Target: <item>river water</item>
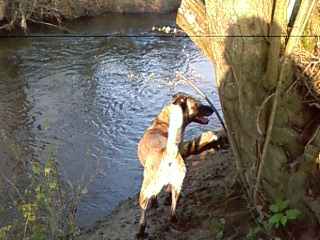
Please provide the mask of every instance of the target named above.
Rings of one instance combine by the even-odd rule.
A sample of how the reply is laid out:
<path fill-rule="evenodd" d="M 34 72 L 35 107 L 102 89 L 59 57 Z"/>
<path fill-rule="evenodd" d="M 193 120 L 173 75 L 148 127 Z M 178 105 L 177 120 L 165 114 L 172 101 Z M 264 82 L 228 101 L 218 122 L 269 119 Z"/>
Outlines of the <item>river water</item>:
<path fill-rule="evenodd" d="M 214 77 L 213 67 L 188 37 L 180 37 L 152 31 L 152 26 L 175 26 L 175 14 L 157 15 L 128 15 L 108 14 L 102 17 L 85 19 L 64 23 L 72 32 L 64 35 L 47 26 L 29 27 L 34 36 L 26 38 L 0 38 L 0 129 L 21 146 L 23 156 L 40 160 L 50 144 L 54 147 L 54 156 L 60 167 L 64 169 L 72 182 L 77 182 L 85 169 L 88 161 L 88 173 L 85 180 L 89 180 L 96 167 L 100 163 L 98 174 L 94 181 L 83 194 L 78 206 L 77 221 L 79 225 L 88 224 L 111 212 L 119 202 L 138 192 L 141 185 L 142 169 L 136 155 L 137 143 L 145 129 L 162 107 L 170 101 L 171 95 L 179 91 L 184 91 L 195 96 L 199 96 L 195 91 L 175 76 L 175 71 L 180 71 L 194 81 L 207 95 L 220 111 L 220 107 Z M 12 150 L 2 139 L 0 143 L 0 166 L 6 177 L 10 178 L 15 167 Z M 205 130 L 220 128 L 217 118 L 213 115 L 208 126 L 189 125 L 186 134 L 186 138 Z M 2 193 L 1 201 L 6 201 L 5 193 Z"/>

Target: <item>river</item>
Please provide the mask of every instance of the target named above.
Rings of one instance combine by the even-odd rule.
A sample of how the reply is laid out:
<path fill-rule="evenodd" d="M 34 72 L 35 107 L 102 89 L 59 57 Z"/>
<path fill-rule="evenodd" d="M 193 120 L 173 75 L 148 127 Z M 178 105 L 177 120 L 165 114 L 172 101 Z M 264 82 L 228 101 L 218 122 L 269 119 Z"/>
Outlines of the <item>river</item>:
<path fill-rule="evenodd" d="M 184 91 L 200 98 L 195 91 L 175 76 L 175 71 L 180 71 L 194 81 L 206 94 L 220 111 L 219 101 L 215 84 L 213 66 L 191 41 L 188 37 L 176 37 L 164 33 L 152 31 L 152 26 L 168 26 L 175 27 L 175 14 L 157 15 L 150 14 L 134 15 L 107 14 L 101 17 L 80 19 L 64 23 L 72 32 L 64 34 L 53 28 L 46 26 L 30 26 L 31 35 L 27 37 L 0 37 L 0 128 L 11 139 L 21 146 L 23 156 L 41 161 L 49 145 L 54 146 L 54 156 L 58 163 L 60 169 L 64 169 L 72 182 L 77 182 L 85 169 L 88 160 L 88 173 L 85 180 L 89 180 L 96 167 L 100 163 L 98 174 L 93 182 L 82 196 L 78 205 L 77 222 L 80 226 L 88 224 L 111 212 L 122 199 L 126 199 L 139 191 L 141 185 L 142 169 L 136 155 L 137 144 L 145 129 L 162 107 L 170 101 L 171 95 L 179 91 Z M 6 177 L 10 178 L 16 166 L 12 150 L 1 138 L 0 149 L 0 166 Z M 217 117 L 213 115 L 208 126 L 189 125 L 185 137 L 187 138 L 208 129 L 215 129 L 220 127 Z M 2 187 L 1 201 L 6 201 L 6 188 Z"/>

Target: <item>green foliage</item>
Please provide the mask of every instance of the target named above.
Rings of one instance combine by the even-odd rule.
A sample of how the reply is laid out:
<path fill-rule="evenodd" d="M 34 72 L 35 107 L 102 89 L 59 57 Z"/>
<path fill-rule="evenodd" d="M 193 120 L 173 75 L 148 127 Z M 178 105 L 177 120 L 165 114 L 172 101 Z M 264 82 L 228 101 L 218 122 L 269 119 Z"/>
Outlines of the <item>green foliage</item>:
<path fill-rule="evenodd" d="M 84 181 L 86 172 L 82 174 L 80 181 L 77 184 L 73 185 L 64 170 L 64 177 L 67 181 L 67 185 L 62 183 L 60 174 L 57 167 L 57 163 L 54 157 L 54 149 L 51 145 L 47 148 L 45 160 L 41 161 L 33 159 L 29 160 L 22 157 L 20 145 L 10 140 L 2 130 L 0 140 L 9 141 L 10 148 L 13 152 L 18 163 L 22 165 L 22 173 L 18 172 L 23 178 L 23 184 L 17 180 L 15 176 L 9 179 L 0 171 L 1 175 L 11 187 L 13 208 L 15 218 L 10 222 L 5 223 L 4 227 L 0 228 L 0 239 L 28 239 L 32 240 L 53 239 L 66 239 L 73 235 L 78 230 L 75 219 L 77 204 L 84 188 L 87 189 L 88 185 L 92 182 L 98 171 L 99 166 L 97 166 L 96 173 L 91 178 L 89 184 L 84 184 Z M 5 215 L 8 209 L 0 205 L 1 213 Z"/>
<path fill-rule="evenodd" d="M 30 166 L 27 168 L 25 173 L 27 177 L 26 185 L 24 187 L 24 192 L 21 196 L 17 204 L 18 213 L 20 213 L 14 221 L 13 225 L 17 225 L 18 223 L 22 222 L 24 226 L 22 234 L 17 226 L 15 230 L 15 235 L 23 235 L 23 239 L 44 239 L 46 235 L 54 239 L 59 237 L 64 231 L 60 226 L 64 224 L 67 226 L 76 224 L 73 222 L 66 222 L 64 216 L 57 210 L 64 206 L 59 194 L 63 189 L 56 187 L 60 185 L 60 180 L 57 168 L 55 167 L 56 163 L 53 157 L 52 149 L 50 146 L 49 148 L 46 159 L 44 164 L 40 163 L 35 160 L 31 160 Z"/>
<path fill-rule="evenodd" d="M 300 211 L 296 209 L 288 209 L 288 211 L 287 209 L 285 213 L 286 215 L 288 220 L 292 220 L 297 219 L 297 218 L 300 214 Z"/>
<path fill-rule="evenodd" d="M 0 229 L 0 239 L 6 239 L 11 231 L 12 231 L 12 226 L 11 224 L 7 224 L 7 225 L 1 228 Z"/>
<path fill-rule="evenodd" d="M 219 232 L 217 233 L 216 238 L 217 240 L 221 240 L 223 237 L 224 231 L 225 219 L 223 218 L 221 218 L 218 223 L 218 228 Z"/>
<path fill-rule="evenodd" d="M 286 225 L 288 220 L 295 220 L 300 215 L 300 211 L 296 209 L 287 209 L 287 208 L 289 204 L 289 200 L 282 201 L 281 199 L 277 199 L 275 203 L 270 205 L 269 206 L 269 210 L 271 211 L 272 215 L 269 219 L 268 224 L 271 229 L 272 226 L 276 226 L 274 227 L 278 229 L 281 224 L 284 228 Z"/>
<path fill-rule="evenodd" d="M 258 227 L 253 227 L 255 228 L 251 228 L 250 227 L 249 232 L 246 236 L 246 240 L 255 240 L 256 238 L 256 236 L 260 230 L 260 228 Z"/>

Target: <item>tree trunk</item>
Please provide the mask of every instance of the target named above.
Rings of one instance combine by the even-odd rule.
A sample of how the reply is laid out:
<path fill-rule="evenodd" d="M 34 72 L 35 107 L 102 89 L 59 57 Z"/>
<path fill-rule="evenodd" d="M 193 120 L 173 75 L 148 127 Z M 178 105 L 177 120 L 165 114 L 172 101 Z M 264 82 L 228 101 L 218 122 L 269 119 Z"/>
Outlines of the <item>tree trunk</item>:
<path fill-rule="evenodd" d="M 311 50 L 319 53 L 312 53 L 315 58 L 310 66 L 301 64 L 302 55 L 310 53 L 299 51 L 298 37 L 303 33 L 310 33 L 305 29 L 312 29 L 312 35 L 319 35 L 319 13 L 320 1 L 314 6 L 315 0 L 306 0 L 302 1 L 290 33 L 292 37 L 287 39 L 283 36 L 287 34 L 286 13 L 286 1 L 257 0 L 207 0 L 205 5 L 199 0 L 183 0 L 177 15 L 177 22 L 186 32 L 215 66 L 215 75 L 220 97 L 222 109 L 228 132 L 228 138 L 236 157 L 238 172 L 248 196 L 254 206 L 273 203 L 278 198 L 290 200 L 290 207 L 299 209 L 302 213 L 301 220 L 307 220 L 305 236 L 315 237 L 319 236 L 320 212 L 320 174 L 318 161 L 320 149 L 320 93 L 315 91 L 320 88 L 319 59 L 320 54 L 315 42 L 311 44 Z M 310 90 L 310 83 L 316 86 L 315 90 Z M 314 69 L 308 74 L 305 68 Z M 318 19 L 311 22 L 307 19 Z"/>

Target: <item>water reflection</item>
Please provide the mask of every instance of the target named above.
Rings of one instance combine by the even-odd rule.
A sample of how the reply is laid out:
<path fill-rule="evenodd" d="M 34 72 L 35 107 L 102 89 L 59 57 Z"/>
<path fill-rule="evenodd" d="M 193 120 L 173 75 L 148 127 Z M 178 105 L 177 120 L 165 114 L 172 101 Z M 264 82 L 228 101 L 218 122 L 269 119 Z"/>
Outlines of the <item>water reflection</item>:
<path fill-rule="evenodd" d="M 138 192 L 141 182 L 142 170 L 136 155 L 136 145 L 144 130 L 158 112 L 170 99 L 172 94 L 178 91 L 185 91 L 193 95 L 197 94 L 188 86 L 177 82 L 175 71 L 190 73 L 193 69 L 206 81 L 196 82 L 214 102 L 218 104 L 212 66 L 188 38 L 158 37 L 150 30 L 155 25 L 174 25 L 175 15 L 119 15 L 111 14 L 100 18 L 89 19 L 66 23 L 75 35 L 99 35 L 99 37 L 36 37 L 24 39 L 1 39 L 0 66 L 1 71 L 0 88 L 0 128 L 9 133 L 11 138 L 24 144 L 28 158 L 42 159 L 46 148 L 51 144 L 57 148 L 55 153 L 60 169 L 64 168 L 72 181 L 77 182 L 86 167 L 86 160 L 89 160 L 89 171 L 86 180 L 93 174 L 96 164 L 101 161 L 99 173 L 96 179 L 81 200 L 78 211 L 78 224 L 83 225 L 103 216 L 114 208 L 119 201 Z M 13 165 L 8 148 L 2 140 L 0 151 L 2 157 L 0 161 L 1 168 L 9 168 Z M 186 134 L 187 137 L 203 130 L 203 126 L 191 125 Z M 55 34 L 55 30 L 41 29 L 30 29 L 37 34 Z M 205 128 L 215 128 L 219 126 L 217 119 L 212 116 L 210 125 Z M 183 47 L 190 55 L 190 64 L 186 60 L 186 55 L 182 51 Z M 135 37 L 124 37 L 129 34 Z M 47 131 L 45 125 L 50 126 Z"/>

